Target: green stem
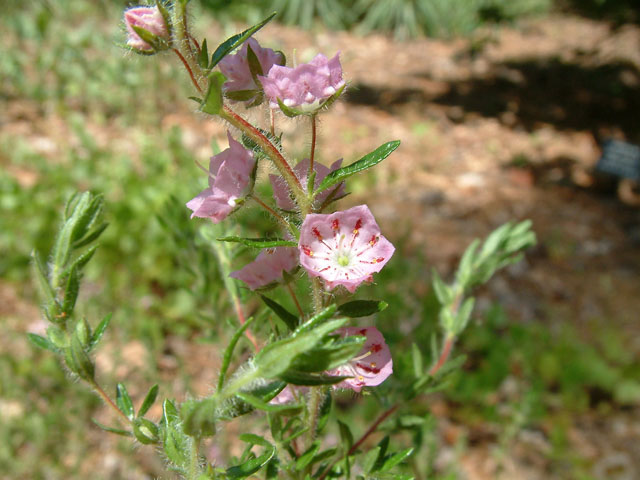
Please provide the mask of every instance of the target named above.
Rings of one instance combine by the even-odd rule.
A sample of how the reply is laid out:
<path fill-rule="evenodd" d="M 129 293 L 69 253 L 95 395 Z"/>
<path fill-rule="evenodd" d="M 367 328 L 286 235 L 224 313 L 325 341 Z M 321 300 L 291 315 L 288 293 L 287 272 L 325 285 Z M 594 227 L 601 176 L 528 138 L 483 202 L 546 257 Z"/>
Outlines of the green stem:
<path fill-rule="evenodd" d="M 188 480 L 196 480 L 199 475 L 199 460 L 200 438 L 195 436 L 191 444 L 191 455 L 189 469 L 189 473 Z"/>
<path fill-rule="evenodd" d="M 187 2 L 181 1 L 174 2 L 172 25 L 174 38 L 174 44 L 184 60 L 192 76 L 197 84 L 197 79 L 193 77 L 195 73 L 199 77 L 204 77 L 203 73 L 197 62 L 196 57 L 189 40 L 189 34 L 187 24 Z"/>
<path fill-rule="evenodd" d="M 316 143 L 317 136 L 316 119 L 316 114 L 312 114 L 310 119 L 311 123 L 311 128 L 312 134 L 310 154 L 310 161 L 308 175 L 308 179 L 314 170 L 314 163 Z"/>
<path fill-rule="evenodd" d="M 321 386 L 316 387 L 312 387 L 311 389 L 309 405 L 308 410 L 308 443 L 307 448 L 309 448 L 315 439 L 318 419 L 319 409 L 320 402 L 324 388 Z"/>

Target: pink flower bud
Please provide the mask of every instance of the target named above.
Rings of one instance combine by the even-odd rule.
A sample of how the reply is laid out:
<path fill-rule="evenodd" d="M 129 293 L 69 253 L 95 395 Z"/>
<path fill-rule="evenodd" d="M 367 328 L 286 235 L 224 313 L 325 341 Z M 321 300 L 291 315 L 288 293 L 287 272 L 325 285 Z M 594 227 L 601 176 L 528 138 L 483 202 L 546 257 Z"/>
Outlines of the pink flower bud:
<path fill-rule="evenodd" d="M 269 176 L 272 185 L 273 191 L 277 206 L 284 210 L 292 210 L 296 207 L 291 197 L 290 191 L 286 182 L 282 177 L 274 175 Z M 344 181 L 337 186 L 326 190 L 317 195 L 314 202 L 317 207 L 321 206 L 326 199 L 332 194 L 332 199 L 337 199 L 346 195 Z M 324 178 L 330 173 L 341 167 L 342 159 L 335 161 L 329 168 L 317 162 L 314 163 L 314 170 L 316 174 L 314 187 L 318 187 Z M 304 190 L 306 191 L 310 159 L 303 159 L 292 169 L 299 180 Z"/>
<path fill-rule="evenodd" d="M 270 107 L 274 109 L 279 107 L 278 100 L 287 107 L 306 112 L 315 112 L 321 107 L 323 102 L 327 100 L 339 91 L 346 84 L 342 78 L 342 68 L 337 53 L 330 61 L 323 54 L 318 54 L 310 63 L 302 64 L 295 68 L 275 65 L 270 69 L 267 76 L 259 77 L 265 93 L 270 100 Z"/>
<path fill-rule="evenodd" d="M 275 248 L 262 250 L 255 260 L 240 270 L 232 272 L 229 276 L 241 280 L 247 284 L 251 290 L 254 290 L 265 287 L 283 280 L 283 272 L 291 272 L 297 268 L 299 258 L 297 249 L 294 247 L 275 247 Z"/>
<path fill-rule="evenodd" d="M 352 294 L 361 283 L 372 280 L 372 274 L 380 271 L 394 253 L 394 246 L 380 234 L 380 230 L 372 214 L 366 204 L 330 214 L 313 214 L 307 215 L 301 227 L 299 240 L 300 262 L 310 275 L 324 280 L 327 289 L 332 289 L 339 285 L 343 286 Z"/>
<path fill-rule="evenodd" d="M 165 19 L 157 6 L 150 7 L 136 7 L 128 9 L 124 13 L 124 20 L 128 35 L 127 40 L 127 44 L 136 50 L 143 52 L 152 52 L 155 48 L 140 37 L 133 27 L 141 28 L 145 30 L 153 36 L 169 41 L 169 31 Z"/>
<path fill-rule="evenodd" d="M 191 217 L 210 218 L 214 223 L 218 223 L 226 218 L 236 208 L 238 200 L 244 198 L 252 187 L 252 176 L 255 164 L 252 152 L 246 149 L 238 142 L 234 140 L 228 131 L 229 148 L 217 155 L 211 157 L 209 169 L 209 187 L 187 203 L 187 207 L 193 211 Z"/>
<path fill-rule="evenodd" d="M 365 343 L 358 355 L 343 365 L 327 373 L 337 376 L 348 376 L 353 377 L 336 384 L 333 388 L 346 388 L 359 392 L 363 386 L 377 386 L 389 377 L 393 371 L 393 363 L 389 349 L 381 333 L 374 327 L 344 327 L 335 332 L 344 337 L 349 336 L 362 335 L 366 337 Z"/>

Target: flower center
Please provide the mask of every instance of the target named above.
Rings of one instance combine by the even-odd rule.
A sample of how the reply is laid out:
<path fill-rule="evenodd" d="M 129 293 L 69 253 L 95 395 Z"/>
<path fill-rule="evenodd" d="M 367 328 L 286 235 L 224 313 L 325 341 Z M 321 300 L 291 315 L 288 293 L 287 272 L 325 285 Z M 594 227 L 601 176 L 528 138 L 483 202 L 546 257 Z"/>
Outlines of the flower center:
<path fill-rule="evenodd" d="M 339 265 L 343 267 L 345 267 L 349 265 L 349 258 L 346 254 L 342 253 L 344 254 L 339 255 L 337 260 Z"/>

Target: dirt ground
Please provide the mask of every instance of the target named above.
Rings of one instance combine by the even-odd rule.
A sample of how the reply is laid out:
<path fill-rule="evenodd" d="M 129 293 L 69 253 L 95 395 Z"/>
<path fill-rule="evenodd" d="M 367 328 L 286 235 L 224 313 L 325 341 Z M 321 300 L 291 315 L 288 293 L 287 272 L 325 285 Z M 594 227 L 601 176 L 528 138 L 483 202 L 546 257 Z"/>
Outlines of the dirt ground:
<path fill-rule="evenodd" d="M 346 99 L 322 117 L 318 144 L 325 163 L 340 157 L 352 160 L 389 140 L 400 139 L 403 145 L 377 168 L 376 180 L 358 187 L 348 202 L 352 205 L 366 198 L 384 230 L 394 229 L 408 238 L 408 248 L 423 253 L 431 267 L 450 274 L 465 247 L 474 238 L 483 236 L 505 221 L 531 218 L 540 244 L 528 254 L 525 261 L 491 283 L 482 297 L 498 300 L 522 321 L 572 320 L 587 339 L 591 335 L 588 326 L 592 321 L 608 321 L 624 331 L 636 355 L 640 355 L 640 281 L 640 196 L 629 183 L 608 181 L 593 174 L 603 140 L 611 136 L 640 144 L 640 28 L 636 26 L 611 27 L 605 23 L 565 15 L 523 22 L 515 27 L 479 31 L 470 39 L 448 41 L 424 39 L 398 44 L 383 36 L 357 37 L 345 32 L 306 32 L 276 24 L 259 35 L 262 42 L 296 54 L 299 61 L 306 61 L 319 51 L 331 56 L 339 50 L 349 86 Z M 594 477 L 605 479 L 631 479 L 640 477 L 640 421 L 637 409 L 611 413 L 607 418 L 579 418 L 571 428 L 571 441 L 577 453 L 594 461 Z M 542 455 L 549 444 L 544 432 L 524 431 L 499 473 L 488 443 L 471 447 L 462 460 L 468 479 L 547 479 L 549 468 Z M 184 109 L 164 118 L 164 126 L 181 125 L 187 145 L 206 152 L 214 135 L 224 144 L 224 126 L 192 114 L 186 101 Z M 305 125 L 279 121 L 288 138 L 306 132 Z M 445 407 L 441 408 L 443 433 L 461 427 L 446 420 Z M 29 127 L 61 136 L 58 128 Z"/>

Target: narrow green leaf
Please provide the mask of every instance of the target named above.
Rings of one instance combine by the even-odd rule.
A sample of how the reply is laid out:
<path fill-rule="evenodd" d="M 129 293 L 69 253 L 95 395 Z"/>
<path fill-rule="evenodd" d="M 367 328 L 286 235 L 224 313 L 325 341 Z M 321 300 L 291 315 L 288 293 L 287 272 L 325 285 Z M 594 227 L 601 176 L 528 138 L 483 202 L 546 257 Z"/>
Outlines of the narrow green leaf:
<path fill-rule="evenodd" d="M 132 433 L 128 431 L 121 429 L 104 425 L 92 418 L 92 422 L 98 426 L 100 428 L 105 431 L 119 435 L 128 437 L 132 436 Z"/>
<path fill-rule="evenodd" d="M 48 350 L 54 353 L 59 353 L 60 351 L 50 340 L 46 338 L 36 334 L 31 333 L 27 333 L 27 336 L 30 342 L 35 346 L 42 349 Z"/>
<path fill-rule="evenodd" d="M 69 351 L 75 368 L 74 372 L 81 378 L 89 382 L 94 382 L 95 366 L 85 351 L 81 342 L 77 335 L 72 335 Z"/>
<path fill-rule="evenodd" d="M 388 303 L 383 301 L 367 300 L 355 300 L 343 304 L 338 307 L 338 312 L 341 314 L 352 318 L 368 316 L 382 311 L 388 307 Z"/>
<path fill-rule="evenodd" d="M 124 384 L 118 382 L 116 390 L 116 403 L 118 407 L 129 419 L 133 419 L 135 415 L 133 404 Z"/>
<path fill-rule="evenodd" d="M 61 276 L 68 276 L 73 268 L 79 272 L 81 272 L 83 267 L 87 264 L 95 253 L 97 249 L 97 244 L 86 251 L 86 252 L 75 259 L 65 270 Z"/>
<path fill-rule="evenodd" d="M 347 166 L 334 171 L 325 177 L 318 188 L 315 193 L 318 193 L 331 187 L 336 184 L 341 182 L 347 178 L 363 170 L 371 167 L 379 163 L 391 154 L 400 145 L 400 141 L 396 140 L 384 144 L 372 152 L 366 155 L 357 161 Z"/>
<path fill-rule="evenodd" d="M 47 270 L 41 259 L 39 254 L 35 250 L 30 254 L 33 260 L 34 270 L 39 285 L 42 291 L 46 298 L 47 303 L 54 303 L 56 299 L 55 291 L 53 289 L 50 285 L 48 277 Z"/>
<path fill-rule="evenodd" d="M 358 354 L 361 350 L 366 338 L 362 335 L 354 335 L 324 344 L 319 345 L 310 350 L 299 355 L 292 361 L 291 368 L 309 373 L 327 371 L 344 364 Z"/>
<path fill-rule="evenodd" d="M 200 67 L 204 69 L 208 69 L 209 59 L 208 49 L 207 45 L 207 41 L 205 38 L 202 42 L 200 51 L 198 57 L 198 63 Z"/>
<path fill-rule="evenodd" d="M 474 305 L 475 300 L 473 297 L 469 297 L 464 301 L 457 314 L 455 324 L 455 336 L 459 335 L 466 327 L 468 323 L 472 313 Z"/>
<path fill-rule="evenodd" d="M 112 315 L 111 313 L 108 313 L 98 325 L 95 330 L 93 334 L 90 342 L 88 348 L 89 351 L 93 350 L 97 346 L 106 330 L 110 322 Z"/>
<path fill-rule="evenodd" d="M 151 388 L 145 397 L 138 411 L 137 417 L 143 417 L 153 405 L 157 397 L 159 389 L 159 386 L 156 384 L 151 387 Z"/>
<path fill-rule="evenodd" d="M 221 237 L 217 239 L 218 241 L 240 243 L 246 246 L 256 248 L 270 248 L 282 246 L 293 247 L 297 247 L 298 243 L 293 241 L 280 239 L 258 238 L 246 238 L 235 236 L 228 236 L 226 237 Z"/>
<path fill-rule="evenodd" d="M 414 377 L 418 378 L 422 375 L 423 371 L 423 358 L 420 349 L 416 343 L 412 343 L 412 360 L 414 372 Z"/>
<path fill-rule="evenodd" d="M 240 439 L 246 442 L 264 446 L 266 450 L 263 454 L 255 458 L 249 460 L 240 465 L 231 467 L 226 470 L 226 475 L 230 478 L 234 479 L 245 478 L 257 472 L 271 460 L 275 453 L 275 448 L 268 442 L 257 435 L 244 434 L 239 437 Z"/>
<path fill-rule="evenodd" d="M 226 401 L 220 406 L 217 414 L 220 419 L 225 420 L 230 420 L 237 417 L 254 411 L 255 407 L 241 399 L 238 395 L 234 395 L 232 398 Z M 276 380 L 265 385 L 256 387 L 240 393 L 251 395 L 251 397 L 256 398 L 263 403 L 267 403 L 277 396 L 286 386 L 286 383 L 280 380 Z"/>
<path fill-rule="evenodd" d="M 46 331 L 48 340 L 56 347 L 60 350 L 65 349 L 69 347 L 69 337 L 66 331 L 54 324 L 48 326 Z"/>
<path fill-rule="evenodd" d="M 315 434 L 317 435 L 321 433 L 327 425 L 333 404 L 332 400 L 331 389 L 326 389 L 326 392 L 322 401 L 320 405 L 316 430 Z"/>
<path fill-rule="evenodd" d="M 72 314 L 74 309 L 77 298 L 79 293 L 80 285 L 80 281 L 79 274 L 76 268 L 72 268 L 69 273 L 65 290 L 63 303 L 62 310 L 67 318 Z"/>
<path fill-rule="evenodd" d="M 344 325 L 349 319 L 343 318 L 329 321 L 303 333 L 297 333 L 289 337 L 272 343 L 263 348 L 255 357 L 255 364 L 258 369 L 256 374 L 264 378 L 273 378 L 277 377 L 286 371 L 295 357 L 314 347 L 323 337 L 329 333 L 334 331 Z"/>
<path fill-rule="evenodd" d="M 221 110 L 223 105 L 222 84 L 226 81 L 226 77 L 221 73 L 216 71 L 211 73 L 208 78 L 209 80 L 209 84 L 208 89 L 201 105 L 200 110 L 211 115 L 217 115 Z"/>
<path fill-rule="evenodd" d="M 223 358 L 222 365 L 220 369 L 219 377 L 217 387 L 218 391 L 222 389 L 224 382 L 226 378 L 226 374 L 230 364 L 232 355 L 235 348 L 239 340 L 247 329 L 252 323 L 254 321 L 254 317 L 251 317 L 246 321 L 238 328 L 230 340 L 228 345 L 224 353 Z"/>
<path fill-rule="evenodd" d="M 379 470 L 382 466 L 384 462 L 384 458 L 388 449 L 390 438 L 387 434 L 379 443 L 378 445 L 380 449 L 379 454 L 373 466 L 371 467 L 370 472 L 374 472 Z"/>
<path fill-rule="evenodd" d="M 378 446 L 365 453 L 365 454 L 361 462 L 362 467 L 363 471 L 367 473 L 371 473 L 380 455 L 381 448 Z"/>
<path fill-rule="evenodd" d="M 95 240 L 105 231 L 109 224 L 106 222 L 98 226 L 91 232 L 89 234 L 73 243 L 73 248 L 77 249 L 89 244 Z"/>
<path fill-rule="evenodd" d="M 386 472 L 390 470 L 399 464 L 407 458 L 413 453 L 414 449 L 412 448 L 408 448 L 406 449 L 391 455 L 386 456 L 379 470 L 381 472 Z"/>
<path fill-rule="evenodd" d="M 339 383 L 344 380 L 352 377 L 346 376 L 336 376 L 321 374 L 312 374 L 292 369 L 290 369 L 280 375 L 281 379 L 290 384 L 304 386 L 309 386 L 332 385 Z"/>
<path fill-rule="evenodd" d="M 298 109 L 285 105 L 280 98 L 277 98 L 277 102 L 280 109 L 287 117 L 292 118 L 305 114 L 306 113 Z"/>
<path fill-rule="evenodd" d="M 298 327 L 295 331 L 293 335 L 298 335 L 310 331 L 318 325 L 332 317 L 337 310 L 337 306 L 333 304 L 327 307 L 317 314 L 312 317 L 306 322 Z"/>
<path fill-rule="evenodd" d="M 156 424 L 147 419 L 143 418 L 136 418 L 133 424 L 133 431 L 135 438 L 143 444 L 147 445 L 151 444 L 155 444 L 159 442 L 159 430 Z"/>
<path fill-rule="evenodd" d="M 256 397 L 247 393 L 240 392 L 236 396 L 256 409 L 272 413 L 288 413 L 292 414 L 300 412 L 302 409 L 302 405 L 298 404 L 288 404 L 276 405 L 263 401 Z"/>
<path fill-rule="evenodd" d="M 161 41 L 159 37 L 147 30 L 143 28 L 136 25 L 131 25 L 132 28 L 139 37 L 145 42 L 152 46 L 153 49 L 155 50 L 159 49 Z"/>
<path fill-rule="evenodd" d="M 445 284 L 436 270 L 432 268 L 432 286 L 434 290 L 436 296 L 441 306 L 448 306 L 452 302 L 453 298 L 453 293 L 451 288 Z"/>
<path fill-rule="evenodd" d="M 247 40 L 252 35 L 266 25 L 276 14 L 275 12 L 259 23 L 242 32 L 232 36 L 219 45 L 213 53 L 209 67 L 211 69 L 213 68 L 228 54 Z"/>
<path fill-rule="evenodd" d="M 169 399 L 165 399 L 163 403 L 163 415 L 162 420 L 165 426 L 169 426 L 179 421 L 180 417 L 178 410 L 173 402 Z"/>
<path fill-rule="evenodd" d="M 224 95 L 231 100 L 241 102 L 250 100 L 257 96 L 260 92 L 259 90 L 252 89 L 248 90 L 225 91 Z"/>
<path fill-rule="evenodd" d="M 291 313 L 278 303 L 275 301 L 261 294 L 260 296 L 263 302 L 284 322 L 291 331 L 295 330 L 299 322 L 298 317 Z"/>
<path fill-rule="evenodd" d="M 295 465 L 296 470 L 300 471 L 306 468 L 310 464 L 320 447 L 319 443 L 316 442 L 309 447 L 301 456 L 297 458 Z"/>
<path fill-rule="evenodd" d="M 255 84 L 257 85 L 261 85 L 261 83 L 257 76 L 263 76 L 264 74 L 262 67 L 258 58 L 252 48 L 250 44 L 247 44 L 247 60 L 249 67 L 250 72 Z"/>

